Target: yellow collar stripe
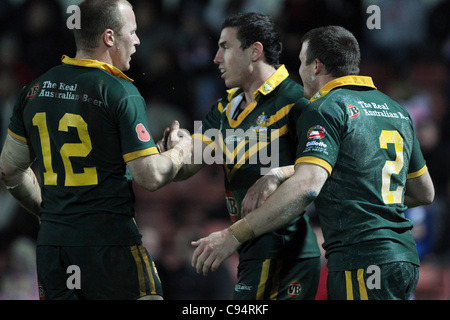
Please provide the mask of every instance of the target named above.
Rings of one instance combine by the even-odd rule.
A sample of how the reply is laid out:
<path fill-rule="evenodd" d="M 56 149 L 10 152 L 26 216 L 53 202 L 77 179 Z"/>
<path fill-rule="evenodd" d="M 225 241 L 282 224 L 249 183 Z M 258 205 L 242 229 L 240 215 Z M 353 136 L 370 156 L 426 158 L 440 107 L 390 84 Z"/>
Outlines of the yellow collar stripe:
<path fill-rule="evenodd" d="M 256 90 L 253 95 L 254 95 L 255 99 L 259 92 L 260 94 L 266 95 L 273 91 L 277 86 L 289 76 L 289 74 L 285 66 L 286 65 L 281 64 L 272 76 L 264 82 L 262 86 Z M 239 88 L 234 88 L 227 90 L 228 94 L 228 99 L 230 102 L 238 91 L 240 92 L 242 90 Z"/>
<path fill-rule="evenodd" d="M 255 99 L 260 93 L 266 95 L 270 93 L 284 81 L 289 75 L 289 74 L 284 64 L 278 66 L 278 68 L 273 75 L 262 84 L 260 88 L 253 93 Z M 227 116 L 231 127 L 235 128 L 237 126 L 254 110 L 257 105 L 256 99 L 245 108 L 242 113 L 238 116 L 237 120 L 230 119 L 230 108 L 227 108 Z M 242 88 L 233 88 L 228 91 L 228 100 L 231 104 L 231 100 L 239 93 L 242 92 Z"/>
<path fill-rule="evenodd" d="M 319 99 L 327 94 L 332 90 L 336 88 L 349 85 L 356 86 L 363 86 L 372 88 L 377 89 L 374 85 L 371 77 L 363 76 L 345 76 L 343 77 L 337 78 L 329 82 L 325 85 L 311 98 L 309 102 L 312 102 Z"/>
<path fill-rule="evenodd" d="M 71 58 L 63 54 L 62 58 L 62 62 L 66 64 L 85 67 L 102 69 L 115 76 L 126 80 L 130 82 L 131 82 L 135 81 L 124 74 L 124 73 L 115 67 L 107 63 L 101 62 L 101 61 L 86 59 L 81 59 Z"/>

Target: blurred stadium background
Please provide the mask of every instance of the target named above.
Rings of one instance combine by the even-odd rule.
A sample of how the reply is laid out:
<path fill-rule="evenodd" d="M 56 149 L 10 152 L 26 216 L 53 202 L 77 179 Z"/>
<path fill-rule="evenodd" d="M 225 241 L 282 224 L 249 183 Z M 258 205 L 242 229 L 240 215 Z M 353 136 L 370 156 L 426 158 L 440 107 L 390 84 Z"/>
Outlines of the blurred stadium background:
<path fill-rule="evenodd" d="M 408 210 L 406 214 L 416 223 L 413 230 L 422 263 L 419 283 L 414 299 L 450 300 L 450 164 L 450 116 L 450 0 L 272 0 L 130 0 L 135 9 L 141 44 L 133 58 L 131 70 L 127 73 L 134 81 L 149 105 L 148 113 L 152 136 L 158 141 L 165 127 L 175 118 L 192 133 L 194 121 L 200 120 L 214 102 L 225 93 L 225 88 L 213 59 L 216 52 L 221 23 L 226 14 L 238 11 L 257 11 L 273 16 L 282 31 L 284 47 L 282 63 L 286 65 L 292 77 L 298 81 L 300 38 L 305 31 L 321 25 L 339 24 L 352 31 L 360 42 L 362 53 L 361 74 L 372 76 L 377 87 L 403 104 L 412 115 L 425 157 L 437 191 L 434 205 Z M 228 225 L 221 166 L 215 165 L 204 169 L 189 181 L 171 184 L 151 194 L 136 187 L 137 220 L 146 245 L 156 262 L 168 299 L 231 299 L 236 275 L 236 255 L 228 260 L 221 270 L 205 278 L 197 275 L 190 266 L 191 252 L 190 241 Z M 2 147 L 10 115 L 19 89 L 34 78 L 59 63 L 63 54 L 75 56 L 75 47 L 71 31 L 66 26 L 67 6 L 81 2 L 74 0 L 0 0 L 0 142 Z M 38 299 L 34 254 L 38 224 L 35 218 L 24 212 L 1 185 L 0 190 L 0 300 Z M 366 23 L 371 14 L 365 10 L 373 3 L 381 8 L 381 29 L 369 29 Z M 313 207 L 308 211 L 320 237 L 318 220 Z M 317 298 L 325 300 L 325 288 L 322 282 Z"/>

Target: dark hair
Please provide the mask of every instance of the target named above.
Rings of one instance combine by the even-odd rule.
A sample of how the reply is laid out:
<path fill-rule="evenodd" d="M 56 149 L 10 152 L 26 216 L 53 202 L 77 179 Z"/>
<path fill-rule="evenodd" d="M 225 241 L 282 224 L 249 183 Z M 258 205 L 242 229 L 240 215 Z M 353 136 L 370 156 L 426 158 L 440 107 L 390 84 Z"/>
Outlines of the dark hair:
<path fill-rule="evenodd" d="M 229 27 L 234 27 L 238 28 L 237 35 L 238 40 L 241 42 L 241 48 L 245 50 L 256 42 L 261 42 L 264 48 L 264 52 L 267 63 L 273 66 L 277 66 L 279 64 L 279 60 L 283 47 L 280 38 L 280 34 L 271 18 L 265 15 L 257 13 L 237 13 L 237 14 L 227 17 L 222 25 L 222 29 Z"/>
<path fill-rule="evenodd" d="M 115 32 L 118 33 L 125 24 L 119 10 L 119 4 L 124 3 L 132 6 L 127 0 L 85 0 L 79 5 L 80 11 L 80 29 L 74 29 L 74 34 L 77 47 L 77 50 L 83 49 L 88 50 L 96 48 L 100 37 L 106 29 L 111 29 Z"/>
<path fill-rule="evenodd" d="M 308 48 L 306 54 L 306 65 L 310 64 L 317 58 L 323 63 L 327 71 L 334 77 L 341 77 L 347 75 L 355 75 L 359 74 L 360 56 L 360 50 L 358 42 L 352 33 L 344 28 L 339 26 L 326 26 L 310 30 L 302 37 L 302 43 L 308 42 Z"/>

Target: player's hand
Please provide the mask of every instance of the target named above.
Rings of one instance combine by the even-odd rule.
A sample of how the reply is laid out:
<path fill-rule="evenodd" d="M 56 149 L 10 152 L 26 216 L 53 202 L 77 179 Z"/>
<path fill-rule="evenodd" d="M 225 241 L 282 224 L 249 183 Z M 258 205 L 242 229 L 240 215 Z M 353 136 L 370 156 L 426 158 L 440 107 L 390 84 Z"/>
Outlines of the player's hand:
<path fill-rule="evenodd" d="M 189 163 L 192 155 L 192 151 L 193 147 L 192 140 L 191 136 L 188 130 L 180 128 L 179 122 L 176 120 L 174 120 L 169 131 L 165 130 L 165 135 L 167 131 L 166 143 L 168 150 L 173 149 L 171 148 L 176 148 L 181 150 L 183 155 L 183 163 Z"/>
<path fill-rule="evenodd" d="M 183 145 L 186 145 L 191 143 L 191 136 L 189 132 L 185 129 L 180 128 L 180 123 L 176 120 L 174 120 L 169 131 L 167 135 L 166 142 L 168 149 L 171 149 L 176 145 L 183 143 Z M 165 135 L 167 130 L 166 128 Z"/>
<path fill-rule="evenodd" d="M 280 184 L 280 180 L 272 174 L 266 174 L 255 182 L 248 190 L 242 202 L 241 207 L 241 216 L 244 217 L 251 212 L 260 206 L 268 199 L 271 194 L 273 194 Z"/>
<path fill-rule="evenodd" d="M 169 148 L 167 144 L 168 137 L 170 133 L 170 127 L 169 129 L 168 127 L 164 130 L 162 139 L 157 142 L 158 150 L 159 148 L 160 153 L 167 151 Z"/>
<path fill-rule="evenodd" d="M 217 270 L 223 261 L 224 261 L 234 253 L 240 245 L 238 241 L 232 236 L 231 232 L 226 229 L 221 231 L 212 233 L 208 236 L 192 242 L 190 243 L 196 248 L 193 254 L 192 261 L 192 266 L 196 269 L 197 273 L 201 273 L 205 276 L 209 273 L 209 269 L 213 272 Z"/>

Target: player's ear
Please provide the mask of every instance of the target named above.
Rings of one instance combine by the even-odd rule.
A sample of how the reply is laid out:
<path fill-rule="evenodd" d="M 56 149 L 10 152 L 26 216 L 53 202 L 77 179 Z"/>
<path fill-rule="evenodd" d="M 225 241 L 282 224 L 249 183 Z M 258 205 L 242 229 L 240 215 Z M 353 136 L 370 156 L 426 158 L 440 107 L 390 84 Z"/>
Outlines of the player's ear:
<path fill-rule="evenodd" d="M 255 42 L 252 47 L 252 61 L 255 62 L 260 59 L 260 58 L 263 53 L 263 47 L 262 43 L 258 42 Z"/>
<path fill-rule="evenodd" d="M 112 47 L 114 44 L 114 31 L 111 29 L 106 29 L 102 35 L 102 39 L 104 44 L 108 47 Z"/>
<path fill-rule="evenodd" d="M 314 60 L 315 66 L 315 75 L 317 75 L 321 73 L 322 72 L 326 72 L 326 69 L 324 64 L 317 58 Z"/>

